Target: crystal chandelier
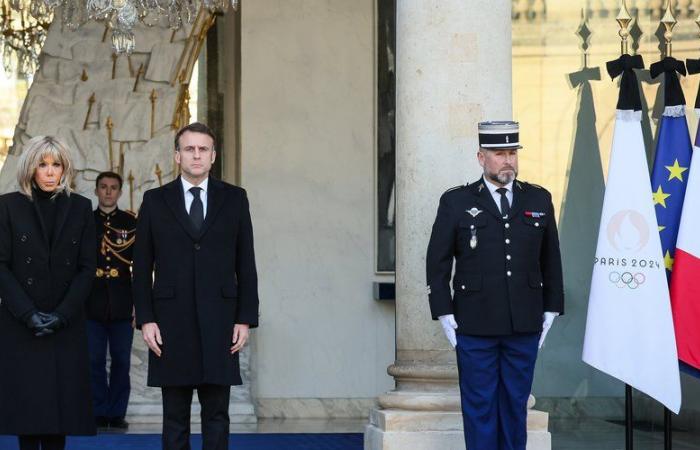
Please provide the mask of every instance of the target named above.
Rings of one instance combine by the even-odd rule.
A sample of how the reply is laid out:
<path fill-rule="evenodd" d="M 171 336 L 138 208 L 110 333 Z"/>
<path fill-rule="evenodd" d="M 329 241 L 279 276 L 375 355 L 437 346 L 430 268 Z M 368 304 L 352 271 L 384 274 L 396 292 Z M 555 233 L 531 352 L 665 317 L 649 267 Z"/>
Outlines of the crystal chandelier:
<path fill-rule="evenodd" d="M 19 0 L 0 0 L 1 4 L 0 17 L 0 45 L 2 49 L 2 61 L 6 73 L 11 73 L 16 69 L 21 76 L 28 76 L 36 72 L 38 57 L 50 24 L 53 18 L 53 13 L 43 1 Z"/>
<path fill-rule="evenodd" d="M 195 19 L 199 5 L 213 12 L 223 12 L 230 6 L 237 11 L 240 0 L 0 0 L 2 7 L 0 20 L 1 32 L 0 38 L 3 54 L 3 62 L 6 72 L 11 72 L 14 67 L 20 75 L 32 75 L 37 67 L 38 56 L 53 18 L 53 12 L 56 7 L 61 7 L 63 25 L 69 29 L 74 31 L 89 20 L 104 21 L 112 32 L 112 44 L 115 52 L 131 54 L 135 46 L 134 28 L 138 21 L 148 26 L 165 23 L 172 29 L 179 29 L 184 22 L 190 23 Z"/>

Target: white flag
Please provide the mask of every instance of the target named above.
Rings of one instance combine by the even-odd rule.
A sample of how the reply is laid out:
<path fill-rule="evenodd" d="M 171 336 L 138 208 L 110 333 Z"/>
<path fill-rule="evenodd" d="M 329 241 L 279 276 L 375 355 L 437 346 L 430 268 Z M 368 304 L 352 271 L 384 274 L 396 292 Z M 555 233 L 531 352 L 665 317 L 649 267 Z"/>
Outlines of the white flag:
<path fill-rule="evenodd" d="M 640 121 L 641 111 L 618 111 L 614 134 L 590 293 L 583 351 L 583 361 L 649 395 L 677 414 L 681 404 L 680 378 L 668 285 L 655 213 Z"/>

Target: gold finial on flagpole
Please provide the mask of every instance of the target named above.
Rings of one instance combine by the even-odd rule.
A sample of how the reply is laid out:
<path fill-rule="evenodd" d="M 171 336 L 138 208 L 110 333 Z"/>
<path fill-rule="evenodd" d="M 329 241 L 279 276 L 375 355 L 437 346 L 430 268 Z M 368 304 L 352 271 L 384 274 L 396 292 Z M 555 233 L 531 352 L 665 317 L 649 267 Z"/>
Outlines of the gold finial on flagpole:
<path fill-rule="evenodd" d="M 621 7 L 616 19 L 620 27 L 619 35 L 621 39 L 621 54 L 625 54 L 628 53 L 627 43 L 627 39 L 629 35 L 628 27 L 632 20 L 632 18 L 627 9 L 625 0 L 621 0 Z"/>
<path fill-rule="evenodd" d="M 668 0 L 666 10 L 664 15 L 661 20 L 661 22 L 665 28 L 664 37 L 666 44 L 666 57 L 672 57 L 672 47 L 673 29 L 677 23 L 677 21 L 673 13 L 672 0 Z"/>

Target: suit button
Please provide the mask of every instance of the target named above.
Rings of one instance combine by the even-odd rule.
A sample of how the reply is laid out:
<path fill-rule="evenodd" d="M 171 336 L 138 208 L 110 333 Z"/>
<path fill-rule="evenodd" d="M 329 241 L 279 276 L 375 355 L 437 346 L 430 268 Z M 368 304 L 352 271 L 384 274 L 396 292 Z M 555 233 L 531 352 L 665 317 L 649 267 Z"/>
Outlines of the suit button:
<path fill-rule="evenodd" d="M 194 245 L 194 249 L 196 250 L 200 250 L 201 247 L 199 243 L 195 243 Z"/>
<path fill-rule="evenodd" d="M 510 228 L 510 224 L 509 223 L 505 223 L 505 227 L 506 229 Z"/>
<path fill-rule="evenodd" d="M 75 238 L 72 239 L 72 244 L 75 245 L 78 243 L 78 240 Z"/>
<path fill-rule="evenodd" d="M 66 259 L 65 262 L 66 266 L 70 266 L 71 265 L 71 261 L 68 259 Z"/>
<path fill-rule="evenodd" d="M 27 257 L 26 260 L 26 264 L 30 264 L 32 260 L 32 258 L 31 257 Z"/>
<path fill-rule="evenodd" d="M 506 255 L 506 259 L 508 260 L 511 260 L 511 255 Z"/>
<path fill-rule="evenodd" d="M 23 242 L 26 242 L 27 240 L 28 239 L 26 234 L 23 234 L 20 239 L 22 243 Z"/>
<path fill-rule="evenodd" d="M 461 289 L 464 290 L 466 289 L 465 285 L 461 285 Z"/>
<path fill-rule="evenodd" d="M 511 271 L 507 271 L 507 275 L 509 278 L 512 274 L 512 272 Z"/>
<path fill-rule="evenodd" d="M 540 287 L 543 287 L 543 282 L 540 282 Z"/>
<path fill-rule="evenodd" d="M 33 281 L 33 277 L 32 279 L 31 277 L 26 280 L 27 285 L 32 285 L 34 280 Z"/>
<path fill-rule="evenodd" d="M 505 243 L 508 244 L 510 244 L 510 239 L 506 238 L 508 239 L 505 239 Z"/>

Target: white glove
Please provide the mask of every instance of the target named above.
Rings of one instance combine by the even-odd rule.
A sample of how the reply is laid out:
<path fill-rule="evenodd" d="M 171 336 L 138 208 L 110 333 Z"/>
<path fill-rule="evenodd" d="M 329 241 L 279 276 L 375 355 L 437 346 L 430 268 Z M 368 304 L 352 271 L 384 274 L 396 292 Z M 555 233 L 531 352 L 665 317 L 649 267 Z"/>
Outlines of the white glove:
<path fill-rule="evenodd" d="M 558 312 L 544 312 L 543 317 L 543 323 L 541 336 L 539 342 L 538 348 L 542 348 L 546 337 L 552 325 L 554 320 L 559 314 Z"/>
<path fill-rule="evenodd" d="M 444 332 L 448 340 L 453 347 L 456 347 L 457 340 L 456 339 L 456 333 L 455 331 L 458 327 L 453 314 L 444 315 L 438 317 L 442 326 Z"/>

